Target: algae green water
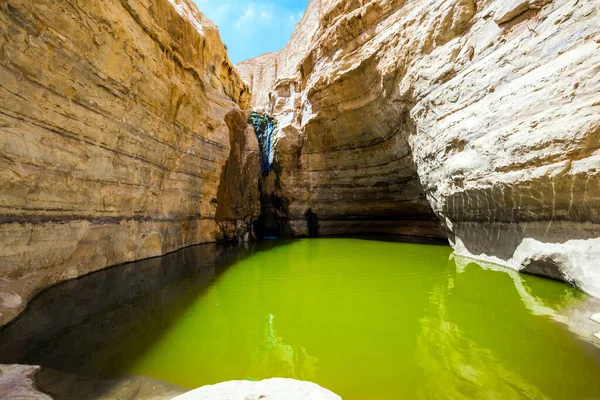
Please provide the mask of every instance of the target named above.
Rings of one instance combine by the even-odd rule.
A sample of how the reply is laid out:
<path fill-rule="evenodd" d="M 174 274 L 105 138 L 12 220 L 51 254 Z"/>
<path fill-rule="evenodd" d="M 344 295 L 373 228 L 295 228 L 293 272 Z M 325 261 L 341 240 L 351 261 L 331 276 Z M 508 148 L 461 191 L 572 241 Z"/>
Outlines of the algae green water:
<path fill-rule="evenodd" d="M 566 284 L 452 258 L 450 247 L 352 239 L 310 239 L 290 241 L 267 241 L 245 247 L 197 246 L 161 257 L 116 267 L 54 286 L 38 295 L 19 319 L 0 330 L 0 362 L 39 365 L 61 371 L 98 378 L 142 375 L 189 388 L 230 380 L 287 377 L 313 381 L 341 395 L 345 400 L 384 399 L 600 399 L 600 354 L 598 348 L 570 331 L 574 330 L 587 337 L 600 328 L 588 316 L 600 310 L 600 303 Z M 591 332 L 578 330 L 584 321 Z"/>
<path fill-rule="evenodd" d="M 522 283 L 530 300 L 542 308 L 565 308 L 586 296 L 564 284 L 532 276 L 512 276 L 507 272 L 485 270 L 473 263 L 457 270 L 449 247 L 348 239 L 309 239 L 276 246 L 270 245 L 229 267 L 129 369 L 128 373 L 158 378 L 190 388 L 226 380 L 286 377 L 313 381 L 349 399 L 600 399 L 600 358 L 596 348 L 578 339 L 548 315 L 534 315 L 535 311 L 515 286 L 515 279 Z"/>

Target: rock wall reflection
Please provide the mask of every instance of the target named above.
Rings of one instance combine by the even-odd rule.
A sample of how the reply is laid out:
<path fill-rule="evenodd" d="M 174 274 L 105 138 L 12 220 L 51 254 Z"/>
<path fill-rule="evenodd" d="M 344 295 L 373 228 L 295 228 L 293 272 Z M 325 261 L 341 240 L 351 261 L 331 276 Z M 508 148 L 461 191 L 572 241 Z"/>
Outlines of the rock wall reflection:
<path fill-rule="evenodd" d="M 572 340 L 568 329 L 581 331 L 581 326 L 570 326 L 576 322 L 565 316 L 595 307 L 597 302 L 573 288 L 557 282 L 550 290 L 546 281 L 538 285 L 540 278 L 524 276 L 513 271 L 491 265 L 480 265 L 468 259 L 452 257 L 449 262 L 458 271 L 455 276 L 449 277 L 445 285 L 437 285 L 431 293 L 426 314 L 420 321 L 421 329 L 417 341 L 416 357 L 427 378 L 427 383 L 418 389 L 418 399 L 516 399 L 589 398 L 600 393 L 600 384 L 594 371 L 598 348 L 591 344 Z M 553 346 L 549 348 L 535 338 L 530 336 L 530 332 L 548 332 L 542 325 L 564 323 L 564 332 L 550 340 Z M 572 366 L 567 370 L 555 361 L 558 355 L 583 350 L 590 356 L 577 365 L 576 372 Z M 471 302 L 457 301 L 473 283 L 488 289 L 480 292 L 471 292 Z M 588 385 L 578 387 L 569 382 L 579 375 L 588 376 Z M 511 312 L 511 324 L 507 325 L 502 314 Z M 543 298 L 536 296 L 536 286 L 544 289 Z M 490 312 L 489 304 L 506 305 Z M 527 318 L 528 311 L 541 317 L 534 320 Z M 552 394 L 544 393 L 542 387 Z"/>
<path fill-rule="evenodd" d="M 239 247 L 233 248 L 208 244 L 189 248 L 158 258 L 150 259 L 112 268 L 54 286 L 41 293 L 32 301 L 24 314 L 0 331 L 0 363 L 9 364 L 15 363 L 39 365 L 63 371 L 100 376 L 116 376 L 128 368 L 128 364 L 140 356 L 157 341 L 165 330 L 178 319 L 187 308 L 231 263 L 247 255 L 251 249 Z"/>

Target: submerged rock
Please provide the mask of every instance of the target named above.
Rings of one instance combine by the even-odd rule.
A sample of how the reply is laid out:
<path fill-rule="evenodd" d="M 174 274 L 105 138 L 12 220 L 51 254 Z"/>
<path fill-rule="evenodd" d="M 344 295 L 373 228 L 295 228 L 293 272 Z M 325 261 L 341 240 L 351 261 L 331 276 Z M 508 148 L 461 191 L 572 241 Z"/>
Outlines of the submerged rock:
<path fill-rule="evenodd" d="M 316 384 L 309 382 L 280 378 L 273 378 L 261 381 L 232 381 L 206 386 L 200 388 L 176 397 L 172 400 L 213 400 L 217 399 L 224 400 L 333 400 L 341 400 L 341 397 L 328 390 L 323 388 Z"/>
<path fill-rule="evenodd" d="M 499 24 L 505 23 L 510 21 L 529 10 L 539 9 L 550 2 L 552 0 L 510 0 L 503 3 L 498 9 L 495 14 L 495 22 Z"/>

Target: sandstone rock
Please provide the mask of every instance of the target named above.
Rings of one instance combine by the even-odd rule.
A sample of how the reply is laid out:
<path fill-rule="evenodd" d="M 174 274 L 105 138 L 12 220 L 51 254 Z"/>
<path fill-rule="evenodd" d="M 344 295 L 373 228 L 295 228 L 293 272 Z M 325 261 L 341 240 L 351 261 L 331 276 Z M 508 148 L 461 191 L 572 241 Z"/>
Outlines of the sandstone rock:
<path fill-rule="evenodd" d="M 533 1 L 469 0 L 405 2 L 386 0 L 366 1 L 311 1 L 308 12 L 295 31 L 304 33 L 278 54 L 269 56 L 277 67 L 254 83 L 253 107 L 265 108 L 280 122 L 276 138 L 280 188 L 273 191 L 289 204 L 290 223 L 298 233 L 307 233 L 306 211 L 317 213 L 321 234 L 377 231 L 423 235 L 440 235 L 433 213 L 438 216 L 457 254 L 563 279 L 600 297 L 600 275 L 598 267 L 600 192 L 600 106 L 598 1 L 582 2 L 575 0 Z M 254 60 L 238 65 L 242 77 L 258 76 Z M 289 57 L 303 51 L 304 57 Z M 280 68 L 285 59 L 289 66 Z"/>
<path fill-rule="evenodd" d="M 249 106 L 250 94 L 228 57 L 215 25 L 203 16 L 189 0 L 139 0 L 68 2 L 9 0 L 0 3 L 0 240 L 0 293 L 16 293 L 26 299 L 41 287 L 111 265 L 162 254 L 193 244 L 212 241 L 223 234 L 214 218 L 218 208 L 227 206 L 218 202 L 219 193 L 228 192 L 221 184 L 223 171 L 232 150 L 230 144 L 246 133 L 236 125 L 234 133 L 226 121 L 226 116 Z M 3 296 L 0 324 L 12 318 L 25 303 L 9 301 Z M 241 209 L 235 216 L 245 222 L 252 218 L 254 205 L 248 204 L 246 216 Z M 246 179 L 251 173 L 251 160 L 243 167 Z"/>
<path fill-rule="evenodd" d="M 290 379 L 276 378 L 256 382 L 246 381 L 231 381 L 202 387 L 174 398 L 173 400 L 284 400 L 341 400 L 341 398 L 330 391 L 323 388 L 313 383 Z"/>
<path fill-rule="evenodd" d="M 258 179 L 260 167 L 260 160 L 258 142 L 253 129 L 248 123 L 248 115 L 238 110 L 234 110 L 225 116 L 225 120 L 229 128 L 231 149 L 230 154 L 222 174 L 217 197 L 217 207 L 215 219 L 220 226 L 224 238 L 230 241 L 235 240 L 249 240 L 245 235 L 253 232 L 252 224 L 260 213 L 260 195 L 258 185 Z"/>
<path fill-rule="evenodd" d="M 505 2 L 500 6 L 496 12 L 495 22 L 499 24 L 505 23 L 511 20 L 529 10 L 538 9 L 549 3 L 552 0 L 510 0 Z"/>

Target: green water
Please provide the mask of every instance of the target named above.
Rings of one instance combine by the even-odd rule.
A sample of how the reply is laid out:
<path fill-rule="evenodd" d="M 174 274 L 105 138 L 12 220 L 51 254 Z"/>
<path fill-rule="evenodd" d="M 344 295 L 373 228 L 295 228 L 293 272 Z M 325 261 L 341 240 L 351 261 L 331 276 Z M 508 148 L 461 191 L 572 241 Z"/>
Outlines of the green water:
<path fill-rule="evenodd" d="M 457 269 L 449 247 L 348 239 L 307 239 L 276 246 L 266 243 L 251 255 L 230 267 L 211 284 L 134 364 L 129 367 L 127 373 L 152 377 L 190 388 L 233 379 L 258 380 L 271 377 L 287 377 L 313 381 L 337 393 L 347 400 L 357 399 L 600 399 L 600 356 L 596 348 L 578 339 L 548 315 L 533 315 L 531 302 L 547 310 L 563 309 L 586 299 L 583 294 L 561 283 L 530 276 L 512 275 L 506 272 L 485 270 L 474 263 Z M 521 283 L 528 297 L 519 294 L 515 280 Z"/>

